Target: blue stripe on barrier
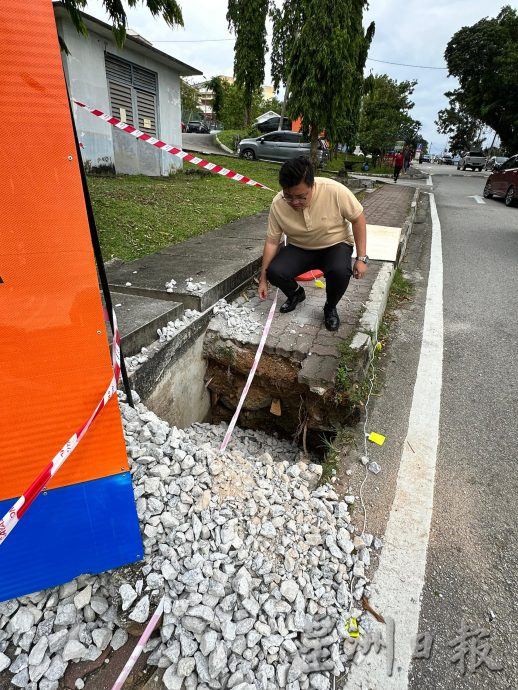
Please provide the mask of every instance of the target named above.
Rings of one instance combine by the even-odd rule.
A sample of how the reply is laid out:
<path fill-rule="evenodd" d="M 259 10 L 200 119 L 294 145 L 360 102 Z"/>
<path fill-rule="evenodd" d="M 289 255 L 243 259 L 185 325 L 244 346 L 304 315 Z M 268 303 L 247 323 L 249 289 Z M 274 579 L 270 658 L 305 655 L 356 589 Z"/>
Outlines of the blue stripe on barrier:
<path fill-rule="evenodd" d="M 130 476 L 127 472 L 100 479 L 51 490 L 39 495 L 10 535 L 0 548 L 0 601 L 12 598 L 64 583 L 83 573 L 97 573 L 143 559 L 143 549 Z M 4 514 L 14 502 L 13 498 L 0 502 L 0 515 Z"/>

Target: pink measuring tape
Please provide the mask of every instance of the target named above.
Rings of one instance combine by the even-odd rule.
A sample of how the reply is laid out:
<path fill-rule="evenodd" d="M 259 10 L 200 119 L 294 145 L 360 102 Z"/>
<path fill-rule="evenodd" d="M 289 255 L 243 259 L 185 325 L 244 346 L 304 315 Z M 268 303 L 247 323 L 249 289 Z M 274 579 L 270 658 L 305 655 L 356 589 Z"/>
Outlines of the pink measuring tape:
<path fill-rule="evenodd" d="M 279 290 L 277 289 L 265 324 L 262 335 L 254 360 L 253 364 L 239 401 L 238 405 L 230 423 L 220 448 L 220 452 L 224 452 L 231 437 L 242 407 L 249 390 L 257 368 L 273 319 L 278 297 Z"/>
<path fill-rule="evenodd" d="M 155 628 L 163 612 L 164 606 L 164 597 L 162 597 L 156 610 L 150 619 L 142 635 L 120 674 L 112 688 L 112 690 L 120 690 L 136 662 L 143 650 L 151 634 Z"/>
<path fill-rule="evenodd" d="M 85 109 L 93 115 L 121 130 L 159 149 L 176 156 L 191 163 L 207 170 L 250 186 L 273 191 L 268 187 L 234 171 L 195 156 L 141 131 L 131 125 L 124 123 L 119 119 L 107 114 L 100 110 L 88 106 L 74 99 L 74 103 L 78 106 Z"/>
<path fill-rule="evenodd" d="M 73 435 L 45 468 L 13 505 L 0 521 L 0 546 L 5 540 L 37 497 L 71 454 L 85 435 L 96 418 L 114 394 L 116 392 L 121 370 L 120 337 L 115 314 L 113 313 L 114 332 L 112 346 L 112 355 L 113 377 L 104 395 L 88 419 Z"/>

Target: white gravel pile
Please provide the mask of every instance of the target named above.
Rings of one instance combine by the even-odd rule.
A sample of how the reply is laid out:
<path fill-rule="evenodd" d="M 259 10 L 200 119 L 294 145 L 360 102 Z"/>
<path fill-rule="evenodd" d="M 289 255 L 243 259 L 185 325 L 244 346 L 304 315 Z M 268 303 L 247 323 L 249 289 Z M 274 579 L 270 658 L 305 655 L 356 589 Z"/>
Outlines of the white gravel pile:
<path fill-rule="evenodd" d="M 225 299 L 221 299 L 214 305 L 213 312 L 215 316 L 219 316 L 225 320 L 228 328 L 232 330 L 234 337 L 244 337 L 262 330 L 263 325 L 254 318 L 253 310 L 252 310 L 244 304 L 242 298 L 233 303 L 228 303 Z"/>
<path fill-rule="evenodd" d="M 132 371 L 136 369 L 142 364 L 147 361 L 160 349 L 160 344 L 172 340 L 179 332 L 185 328 L 195 319 L 201 315 L 197 310 L 186 309 L 182 317 L 174 321 L 170 321 L 162 328 L 157 329 L 158 339 L 147 347 L 142 347 L 140 353 L 137 355 L 125 357 L 124 361 L 128 370 Z"/>
<path fill-rule="evenodd" d="M 366 588 L 365 566 L 369 564 L 372 535 L 356 535 L 347 512 L 352 496 L 341 502 L 330 485 L 317 486 L 322 466 L 301 461 L 297 447 L 262 433 L 236 429 L 228 451 L 221 455 L 217 452 L 227 426 L 196 424 L 184 431 L 168 425 L 137 401 L 136 410 L 120 401 L 138 513 L 143 533 L 145 562 L 100 576 L 81 576 L 63 586 L 0 604 L 0 670 L 10 669 L 12 686 L 37 690 L 56 690 L 70 661 L 96 660 L 109 645 L 117 650 L 128 639 L 126 629 L 131 622 L 144 623 L 165 593 L 165 611 L 159 635 L 148 642 L 149 663 L 165 669 L 163 683 L 166 690 L 279 690 L 330 689 L 333 676 L 342 674 L 346 658 L 343 645 L 346 618 L 361 615 L 357 605 Z"/>
<path fill-rule="evenodd" d="M 174 321 L 169 321 L 165 327 L 161 329 L 157 329 L 157 333 L 160 343 L 172 340 L 174 336 L 193 320 L 199 316 L 202 313 L 196 310 L 186 309 L 182 318 L 179 318 Z"/>
<path fill-rule="evenodd" d="M 186 288 L 185 288 L 187 292 L 195 293 L 202 292 L 206 283 L 206 281 L 195 282 L 191 276 L 190 278 L 186 279 Z"/>

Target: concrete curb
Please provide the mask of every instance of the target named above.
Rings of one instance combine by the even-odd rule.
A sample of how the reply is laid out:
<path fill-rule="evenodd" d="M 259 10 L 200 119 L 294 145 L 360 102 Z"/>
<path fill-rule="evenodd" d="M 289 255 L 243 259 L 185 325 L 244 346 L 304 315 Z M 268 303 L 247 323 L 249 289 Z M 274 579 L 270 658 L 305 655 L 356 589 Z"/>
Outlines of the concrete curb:
<path fill-rule="evenodd" d="M 396 266 L 398 266 L 404 256 L 413 225 L 415 221 L 420 193 L 420 188 L 416 188 L 411 204 L 411 209 L 403 225 L 398 249 L 396 259 Z"/>
<path fill-rule="evenodd" d="M 223 150 L 230 154 L 235 155 L 235 152 L 225 145 L 220 141 L 217 135 L 214 135 L 217 143 Z"/>
<path fill-rule="evenodd" d="M 350 344 L 350 349 L 355 352 L 358 365 L 358 375 L 364 377 L 367 372 L 377 340 L 379 326 L 382 321 L 395 271 L 403 259 L 416 216 L 418 204 L 420 189 L 416 188 L 411 205 L 410 211 L 403 225 L 395 263 L 387 262 L 381 267 L 365 304 L 365 310 L 360 320 L 358 330 Z"/>

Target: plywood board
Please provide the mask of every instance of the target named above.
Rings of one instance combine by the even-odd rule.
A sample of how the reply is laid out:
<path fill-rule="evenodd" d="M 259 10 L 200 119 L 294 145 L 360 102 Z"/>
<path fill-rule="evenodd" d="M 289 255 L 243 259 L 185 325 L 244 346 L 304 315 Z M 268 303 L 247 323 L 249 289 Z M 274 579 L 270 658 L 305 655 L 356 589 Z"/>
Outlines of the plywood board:
<path fill-rule="evenodd" d="M 386 261 L 395 261 L 396 259 L 400 236 L 402 228 L 367 224 L 367 254 L 371 260 Z M 352 256 L 356 256 L 356 251 L 355 249 Z"/>

